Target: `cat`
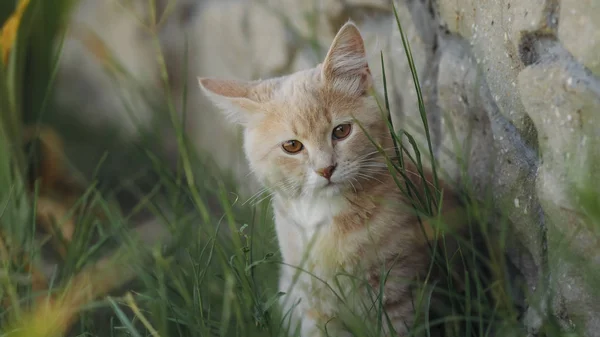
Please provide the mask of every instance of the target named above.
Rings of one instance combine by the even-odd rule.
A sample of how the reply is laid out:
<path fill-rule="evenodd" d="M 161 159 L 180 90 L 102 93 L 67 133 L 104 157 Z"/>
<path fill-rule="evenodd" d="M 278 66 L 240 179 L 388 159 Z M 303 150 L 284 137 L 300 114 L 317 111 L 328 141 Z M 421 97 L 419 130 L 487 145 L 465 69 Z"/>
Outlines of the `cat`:
<path fill-rule="evenodd" d="M 198 79 L 203 92 L 235 123 L 242 125 L 244 130 L 244 149 L 252 171 L 261 184 L 272 194 L 276 231 L 283 260 L 278 289 L 286 294 L 280 300 L 282 313 L 289 328 L 303 336 L 346 336 L 375 317 L 379 307 L 383 307 L 390 320 L 384 319 L 383 328 L 387 335 L 405 335 L 413 322 L 415 314 L 412 283 L 425 276 L 430 261 L 429 242 L 433 240 L 433 226 L 419 223 L 409 201 L 397 186 L 386 164 L 386 157 L 394 158 L 394 146 L 385 116 L 380 110 L 372 92 L 374 85 L 362 37 L 356 25 L 349 20 L 338 31 L 323 62 L 315 67 L 285 76 L 263 80 L 247 81 L 206 78 Z M 452 194 L 444 192 L 443 209 L 455 207 L 456 201 Z M 419 186 L 432 181 L 430 173 L 426 182 L 411 174 L 411 181 Z M 383 290 L 382 299 L 377 299 L 381 286 Z M 383 266 L 389 274 L 382 279 Z M 416 172 L 415 167 L 408 167 L 407 172 Z"/>

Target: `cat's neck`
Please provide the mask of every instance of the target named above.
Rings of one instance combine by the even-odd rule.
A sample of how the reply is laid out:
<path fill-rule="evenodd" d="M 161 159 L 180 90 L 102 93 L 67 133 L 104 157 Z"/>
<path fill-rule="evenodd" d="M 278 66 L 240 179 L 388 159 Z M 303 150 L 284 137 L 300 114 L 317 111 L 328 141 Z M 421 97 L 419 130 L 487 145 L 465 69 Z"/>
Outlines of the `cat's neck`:
<path fill-rule="evenodd" d="M 274 193 L 273 204 L 278 224 L 291 224 L 300 230 L 307 238 L 311 238 L 313 234 L 324 228 L 335 228 L 330 226 L 337 223 L 336 227 L 349 221 L 358 224 L 368 222 L 370 217 L 379 215 L 382 210 L 379 206 L 383 203 L 391 202 L 395 209 L 398 202 L 402 202 L 391 176 L 387 172 L 373 182 L 368 184 L 363 183 L 361 187 L 344 189 L 341 193 L 336 193 L 329 195 L 325 193 L 306 195 L 291 196 L 279 193 Z"/>

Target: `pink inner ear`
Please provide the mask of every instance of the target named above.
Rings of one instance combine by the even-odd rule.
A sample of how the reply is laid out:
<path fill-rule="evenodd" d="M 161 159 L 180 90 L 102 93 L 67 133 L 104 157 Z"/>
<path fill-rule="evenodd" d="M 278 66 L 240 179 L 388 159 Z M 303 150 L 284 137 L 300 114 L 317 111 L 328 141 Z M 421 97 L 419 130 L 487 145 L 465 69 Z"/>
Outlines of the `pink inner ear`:
<path fill-rule="evenodd" d="M 359 34 L 358 32 L 353 32 L 349 34 L 346 34 L 350 36 L 345 38 L 345 42 L 344 40 L 343 45 L 347 48 L 349 52 L 357 54 L 357 56 L 365 56 L 365 52 L 364 43 L 362 38 Z"/>
<path fill-rule="evenodd" d="M 232 98 L 242 98 L 248 96 L 248 87 L 243 83 L 239 81 L 229 80 L 221 80 L 205 78 L 200 80 L 200 81 L 204 88 L 216 94 L 227 97 Z"/>

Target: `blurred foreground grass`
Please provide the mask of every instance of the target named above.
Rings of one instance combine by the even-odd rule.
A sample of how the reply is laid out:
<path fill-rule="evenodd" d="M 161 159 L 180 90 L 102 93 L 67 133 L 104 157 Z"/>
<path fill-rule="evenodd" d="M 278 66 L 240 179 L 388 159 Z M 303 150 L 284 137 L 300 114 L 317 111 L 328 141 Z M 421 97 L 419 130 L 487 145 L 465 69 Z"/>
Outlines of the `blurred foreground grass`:
<path fill-rule="evenodd" d="M 75 3 L 71 0 L 31 1 L 3 1 L 0 5 L 0 22 L 4 22 L 2 34 L 2 50 L 6 56 L 0 68 L 0 235 L 0 327 L 3 336 L 262 336 L 278 336 L 282 334 L 276 302 L 280 294 L 276 290 L 279 255 L 267 200 L 253 206 L 238 200 L 233 184 L 203 155 L 193 151 L 183 131 L 181 118 L 185 113 L 185 102 L 179 112 L 169 92 L 169 79 L 159 46 L 157 52 L 166 94 L 156 108 L 161 121 L 168 120 L 176 136 L 179 154 L 174 165 L 155 147 L 161 140 L 153 130 L 142 130 L 142 141 L 127 145 L 133 167 L 141 168 L 142 182 L 103 176 L 103 162 L 119 147 L 114 145 L 101 156 L 93 175 L 80 175 L 64 156 L 61 138 L 86 136 L 89 142 L 105 143 L 106 133 L 84 130 L 67 123 L 59 128 L 59 135 L 42 126 L 57 111 L 51 100 L 60 50 L 68 17 Z M 418 300 L 429 313 L 419 320 L 412 333 L 416 336 L 429 336 L 441 326 L 443 336 L 461 336 L 523 335 L 523 287 L 515 281 L 515 273 L 504 255 L 507 223 L 494 213 L 490 204 L 477 202 L 467 193 L 464 200 L 468 218 L 473 228 L 457 258 L 462 260 L 464 270 L 451 270 L 456 266 L 437 252 L 436 262 L 446 269 L 448 283 L 437 289 L 446 300 L 437 308 L 430 307 L 431 291 L 426 288 Z M 599 193 L 581 186 L 582 206 L 591 223 L 598 228 Z M 421 169 L 421 160 L 435 163 L 426 150 L 420 154 L 409 133 L 396 138 L 399 151 L 415 154 L 411 159 Z M 530 306 L 538 306 L 543 318 L 540 336 L 563 336 L 558 322 L 542 314 L 549 309 L 526 293 Z M 426 215 L 434 214 L 440 190 L 426 188 L 418 210 Z M 121 69 L 99 40 L 92 39 L 89 47 L 115 71 Z M 156 32 L 162 14 L 151 11 L 147 21 L 141 22 L 149 32 Z M 416 88 L 420 92 L 408 44 L 404 41 Z M 406 174 L 401 163 L 390 162 L 390 170 L 401 176 Z M 460 290 L 452 283 L 457 271 L 465 274 Z M 421 97 L 418 105 L 427 134 L 425 109 Z M 127 204 L 119 197 L 125 189 L 135 201 Z M 381 105 L 383 112 L 390 110 L 387 94 Z M 50 271 L 42 267 L 51 263 L 57 267 Z M 141 220 L 135 216 L 143 212 L 150 214 Z M 500 233 L 488 226 L 493 220 Z M 357 327 L 361 331 L 372 331 L 371 327 Z M 410 186 L 398 185 L 410 192 Z"/>
<path fill-rule="evenodd" d="M 105 184 L 95 176 L 82 177 L 69 163 L 63 152 L 62 139 L 71 136 L 59 127 L 60 135 L 41 124 L 53 112 L 52 95 L 60 49 L 69 13 L 75 3 L 69 0 L 50 2 L 34 1 L 2 2 L 0 13 L 3 22 L 2 49 L 6 56 L 1 68 L 0 181 L 1 207 L 0 258 L 2 265 L 0 296 L 3 305 L 0 311 L 0 326 L 4 334 L 14 336 L 47 336 L 76 335 L 115 336 L 146 335 L 146 330 L 165 336 L 175 332 L 191 336 L 219 334 L 226 335 L 234 331 L 252 334 L 248 327 L 261 332 L 269 320 L 268 309 L 274 302 L 269 289 L 276 279 L 276 268 L 264 268 L 259 261 L 268 262 L 276 246 L 264 206 L 259 213 L 252 207 L 240 207 L 228 180 L 213 169 L 211 163 L 190 152 L 172 101 L 167 100 L 165 106 L 177 135 L 180 154 L 176 170 L 145 141 L 128 145 L 136 150 L 137 167 L 144 165 L 144 173 L 154 183 L 144 191 L 125 180 Z M 117 194 L 126 188 L 136 201 L 125 206 L 119 204 Z M 90 45 L 99 56 L 111 63 L 110 54 L 101 44 Z M 151 220 L 137 221 L 134 216 L 142 211 L 152 214 Z M 56 262 L 56 267 L 46 278 L 41 267 Z M 149 237 L 147 230 L 155 231 L 153 242 L 142 241 L 140 237 Z M 151 17 L 147 30 L 153 30 L 160 18 Z M 106 135 L 86 133 L 102 144 Z M 157 137 L 148 133 L 144 140 Z M 98 165 L 97 172 L 102 172 L 102 161 Z M 253 227 L 253 221 L 265 225 Z"/>

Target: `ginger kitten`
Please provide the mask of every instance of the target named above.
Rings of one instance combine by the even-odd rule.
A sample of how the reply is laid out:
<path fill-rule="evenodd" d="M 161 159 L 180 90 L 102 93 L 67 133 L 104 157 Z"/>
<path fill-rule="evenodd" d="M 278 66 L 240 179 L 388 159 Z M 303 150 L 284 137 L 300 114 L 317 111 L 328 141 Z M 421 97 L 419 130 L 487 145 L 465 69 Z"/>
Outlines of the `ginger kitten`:
<path fill-rule="evenodd" d="M 378 326 L 375 320 L 380 305 L 378 297 L 383 273 L 390 272 L 385 279 L 381 303 L 396 333 L 402 337 L 413 322 L 414 312 L 411 285 L 426 272 L 429 262 L 428 241 L 407 199 L 401 194 L 385 164 L 385 159 L 361 129 L 359 123 L 390 157 L 394 156 L 393 144 L 388 128 L 375 100 L 369 93 L 373 85 L 362 38 L 356 26 L 349 21 L 338 32 L 323 63 L 313 68 L 282 77 L 248 82 L 205 78 L 198 79 L 205 94 L 237 123 L 244 127 L 245 151 L 252 170 L 258 179 L 272 194 L 277 234 L 284 264 L 281 271 L 279 287 L 286 294 L 281 301 L 283 313 L 292 332 L 298 327 L 301 336 L 347 336 L 354 321 L 359 328 L 372 319 L 372 327 Z M 446 208 L 456 204 L 448 195 L 443 201 Z M 383 330 L 390 335 L 388 320 L 384 318 Z M 421 185 L 419 178 L 415 177 L 415 185 Z"/>

